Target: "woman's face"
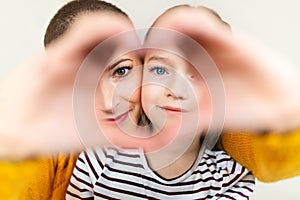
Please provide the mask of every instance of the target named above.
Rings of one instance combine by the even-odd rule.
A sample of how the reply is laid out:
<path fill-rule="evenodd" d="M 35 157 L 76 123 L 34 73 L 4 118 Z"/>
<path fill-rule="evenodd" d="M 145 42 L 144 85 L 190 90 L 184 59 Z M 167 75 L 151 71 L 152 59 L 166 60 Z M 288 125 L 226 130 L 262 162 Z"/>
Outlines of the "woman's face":
<path fill-rule="evenodd" d="M 133 52 L 134 46 L 140 42 L 135 34 L 133 25 L 129 18 L 119 15 L 113 14 L 109 12 L 100 12 L 83 13 L 79 15 L 66 34 L 65 39 L 72 38 L 78 39 L 83 44 L 88 55 L 84 58 L 80 58 L 80 65 L 84 59 L 88 61 L 84 63 L 95 64 L 98 69 L 95 70 L 95 73 L 91 72 L 94 68 L 90 68 L 89 73 L 93 73 L 91 77 L 99 78 L 96 90 L 93 96 L 94 100 L 94 109 L 98 126 L 102 129 L 103 134 L 109 133 L 120 134 L 120 127 L 136 126 L 141 113 L 140 94 L 140 89 L 142 74 L 142 69 L 141 60 L 138 53 Z M 101 77 L 97 77 L 98 71 L 102 71 Z M 89 120 L 90 114 L 89 112 L 84 120 Z M 104 49 L 100 46 L 105 46 L 109 47 Z M 96 57 L 90 55 L 95 53 Z M 90 78 L 92 83 L 94 79 Z M 101 70 L 98 67 L 103 67 Z"/>
<path fill-rule="evenodd" d="M 140 58 L 137 53 L 133 52 L 119 57 L 111 62 L 103 73 L 100 79 L 96 93 L 95 106 L 97 116 L 99 124 L 103 128 L 104 132 L 111 131 L 115 131 L 120 128 L 127 127 L 137 126 L 141 111 L 140 95 L 141 95 L 140 89 L 142 78 L 142 63 Z"/>

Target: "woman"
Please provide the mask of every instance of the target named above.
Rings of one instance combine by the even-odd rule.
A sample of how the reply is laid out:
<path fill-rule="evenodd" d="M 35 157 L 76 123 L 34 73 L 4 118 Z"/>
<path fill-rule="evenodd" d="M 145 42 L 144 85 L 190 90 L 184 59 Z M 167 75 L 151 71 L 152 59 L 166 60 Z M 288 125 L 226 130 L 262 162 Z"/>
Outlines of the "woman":
<path fill-rule="evenodd" d="M 113 55 L 119 51 L 119 47 L 126 48 L 138 47 L 139 42 L 135 36 L 125 35 L 132 39 L 121 44 L 112 42 L 107 49 L 96 52 L 97 57 L 91 57 L 94 61 L 89 63 L 94 66 L 81 66 L 90 51 L 103 41 L 113 35 L 126 31 L 133 33 L 133 24 L 125 13 L 110 3 L 94 0 L 78 0 L 70 2 L 62 7 L 53 18 L 48 26 L 44 41 L 46 52 L 46 57 L 41 56 L 37 59 L 39 64 L 23 66 L 13 75 L 30 88 L 29 81 L 35 86 L 35 92 L 29 90 L 21 91 L 28 97 L 23 99 L 28 105 L 17 103 L 18 99 L 13 96 L 9 104 L 19 108 L 19 116 L 11 116 L 15 123 L 21 125 L 15 128 L 27 130 L 27 123 L 31 122 L 34 127 L 24 135 L 31 140 L 35 150 L 39 151 L 39 144 L 35 140 L 49 141 L 49 147 L 45 142 L 42 148 L 46 147 L 49 151 L 56 152 L 61 150 L 69 150 L 69 142 L 76 144 L 76 149 L 84 143 L 84 135 L 78 136 L 75 130 L 72 104 L 72 100 L 86 100 L 86 98 L 76 99 L 72 93 L 77 72 L 88 67 L 88 77 L 83 77 L 83 85 L 79 84 L 78 91 L 80 97 L 87 93 L 79 88 L 89 86 L 90 77 L 100 78 L 94 74 L 102 75 L 99 84 L 92 86 L 96 89 L 96 101 L 93 96 L 91 107 L 96 109 L 96 119 L 102 122 L 102 128 L 119 136 L 117 123 L 130 123 L 133 118 L 137 124 L 137 118 L 141 111 L 140 107 L 141 61 L 138 55 L 134 52 L 130 53 Z M 1 197 L 5 199 L 17 198 L 24 199 L 64 199 L 66 190 L 77 155 L 77 151 L 70 155 L 62 153 L 42 159 L 32 159 L 22 162 L 1 162 L 1 168 Z M 121 93 L 115 91 L 118 83 L 130 84 L 134 90 Z M 89 113 L 81 112 L 80 108 L 88 109 L 86 105 L 81 103 L 74 109 L 85 115 L 75 119 L 84 119 Z M 27 153 L 28 146 L 19 146 L 18 150 L 22 154 L 16 153 L 21 157 Z M 53 137 L 65 142 L 66 146 L 61 145 L 55 146 L 51 141 Z M 21 76 L 25 70 L 34 74 L 34 78 Z M 97 133 L 100 138 L 95 144 L 103 142 L 106 138 Z M 46 127 L 50 137 L 46 137 L 41 130 Z M 74 140 L 70 141 L 68 136 L 59 133 L 65 132 L 67 134 L 71 133 Z M 63 99 L 65 101 L 57 103 L 56 97 Z M 13 153 L 10 144 L 7 153 Z M 24 124 L 16 119 L 26 119 Z M 113 96 L 116 101 L 114 106 L 112 102 Z M 95 117 L 93 113 L 88 119 Z M 42 124 L 43 128 L 35 126 Z M 69 127 L 72 129 L 65 129 L 61 127 Z M 48 82 L 51 86 L 43 83 Z M 4 106 L 11 109 L 15 108 Z M 104 59 L 103 55 L 107 55 Z"/>

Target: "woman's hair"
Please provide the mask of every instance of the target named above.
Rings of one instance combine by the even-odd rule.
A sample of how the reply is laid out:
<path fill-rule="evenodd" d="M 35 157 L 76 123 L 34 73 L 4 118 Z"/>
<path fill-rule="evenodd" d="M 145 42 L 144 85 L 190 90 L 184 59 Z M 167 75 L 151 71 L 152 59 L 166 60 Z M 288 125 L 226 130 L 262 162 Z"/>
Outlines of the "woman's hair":
<path fill-rule="evenodd" d="M 65 5 L 60 9 L 58 11 L 51 20 L 46 30 L 46 32 L 44 38 L 44 45 L 45 47 L 58 38 L 63 35 L 70 26 L 78 16 L 79 15 L 83 13 L 92 12 L 96 12 L 100 11 L 105 12 L 110 12 L 128 17 L 128 15 L 120 9 L 114 5 L 110 3 L 104 2 L 106 1 L 92 0 L 73 0 Z"/>

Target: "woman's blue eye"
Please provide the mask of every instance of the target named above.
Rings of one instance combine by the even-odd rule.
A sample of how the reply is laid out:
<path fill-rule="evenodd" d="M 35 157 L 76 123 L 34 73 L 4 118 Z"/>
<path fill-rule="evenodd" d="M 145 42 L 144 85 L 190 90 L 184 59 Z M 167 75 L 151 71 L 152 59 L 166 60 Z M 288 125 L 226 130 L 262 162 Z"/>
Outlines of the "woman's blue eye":
<path fill-rule="evenodd" d="M 127 66 L 123 67 L 121 67 L 117 69 L 113 72 L 113 77 L 116 78 L 121 78 L 125 77 L 129 74 L 131 67 Z"/>

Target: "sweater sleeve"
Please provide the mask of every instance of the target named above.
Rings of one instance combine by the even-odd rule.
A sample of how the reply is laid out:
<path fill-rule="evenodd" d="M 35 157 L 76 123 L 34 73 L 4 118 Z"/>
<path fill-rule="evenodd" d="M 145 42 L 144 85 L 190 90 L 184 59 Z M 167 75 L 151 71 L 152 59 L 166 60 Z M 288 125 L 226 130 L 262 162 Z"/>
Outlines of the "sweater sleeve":
<path fill-rule="evenodd" d="M 78 154 L 76 153 L 72 153 L 67 155 L 62 153 L 58 155 L 55 176 L 53 183 L 52 199 L 54 200 L 61 199 L 65 199 L 67 188 L 70 182 L 71 175 L 77 159 L 78 158 Z"/>
<path fill-rule="evenodd" d="M 29 199 L 65 199 L 66 192 L 72 172 L 74 166 L 77 158 L 77 154 L 66 155 L 60 154 L 56 156 L 50 155 L 44 158 L 33 159 L 15 162 L 9 161 L 4 161 L 0 162 L 0 191 L 1 199 Z"/>
<path fill-rule="evenodd" d="M 53 185 L 55 169 L 56 164 L 56 160 L 50 156 L 46 158 L 33 159 L 15 162 L 9 161 L 2 161 L 0 164 L 0 191 L 1 199 L 22 199 L 26 200 L 33 199 L 50 199 Z"/>
<path fill-rule="evenodd" d="M 263 182 L 274 182 L 293 177 L 300 175 L 300 130 L 296 130 L 296 131 L 285 134 L 270 133 L 266 134 L 235 133 L 224 133 L 221 138 L 220 142 L 224 150 L 234 158 L 238 162 L 250 170 L 256 178 Z"/>

